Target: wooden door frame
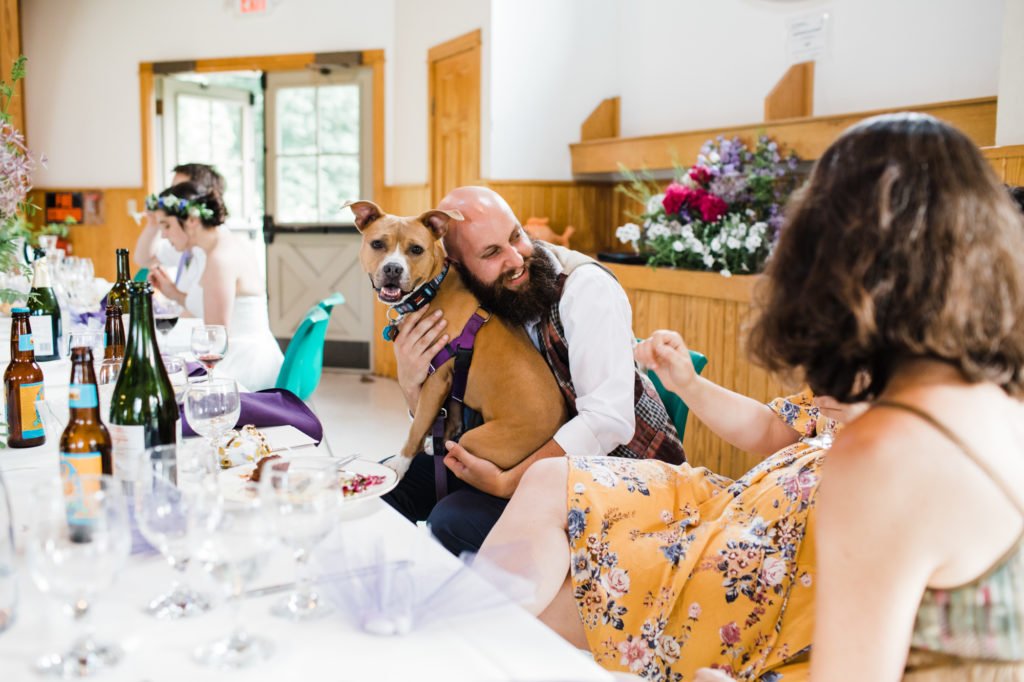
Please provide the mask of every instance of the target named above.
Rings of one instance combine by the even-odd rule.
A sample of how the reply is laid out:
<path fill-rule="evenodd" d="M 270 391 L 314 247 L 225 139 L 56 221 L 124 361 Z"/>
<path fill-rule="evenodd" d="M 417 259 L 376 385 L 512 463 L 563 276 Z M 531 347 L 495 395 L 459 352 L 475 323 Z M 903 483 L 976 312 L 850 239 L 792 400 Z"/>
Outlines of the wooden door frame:
<path fill-rule="evenodd" d="M 471 50 L 480 48 L 482 44 L 482 32 L 480 28 L 430 48 L 428 52 L 428 100 L 427 104 L 428 114 L 428 135 L 427 144 L 429 193 L 432 205 L 436 206 L 440 200 L 438 185 L 434 178 L 435 156 L 436 150 L 433 143 L 435 122 L 435 110 L 434 101 L 435 87 L 434 66 L 437 61 Z M 477 64 L 479 73 L 480 91 L 477 95 L 482 97 L 482 54 Z M 482 118 L 482 108 L 478 103 L 478 118 Z M 478 119 L 478 131 L 482 136 L 482 126 Z M 477 175 L 479 178 L 480 170 L 478 165 Z M 476 144 L 480 145 L 479 138 Z"/>
<path fill-rule="evenodd" d="M 372 171 L 373 200 L 380 202 L 384 193 L 385 163 L 385 58 L 384 49 L 361 51 L 362 65 L 372 68 L 373 91 L 372 96 L 373 128 L 371 157 L 373 166 Z M 260 71 L 265 72 L 302 70 L 317 62 L 317 53 L 296 53 L 290 54 L 196 60 L 188 63 L 181 71 L 200 72 Z M 154 167 L 156 156 L 153 149 L 152 131 L 155 117 L 154 80 L 154 62 L 144 62 L 139 65 L 143 177 L 143 188 L 146 193 L 163 188 L 153 186 L 154 180 L 160 176 L 159 170 Z"/>

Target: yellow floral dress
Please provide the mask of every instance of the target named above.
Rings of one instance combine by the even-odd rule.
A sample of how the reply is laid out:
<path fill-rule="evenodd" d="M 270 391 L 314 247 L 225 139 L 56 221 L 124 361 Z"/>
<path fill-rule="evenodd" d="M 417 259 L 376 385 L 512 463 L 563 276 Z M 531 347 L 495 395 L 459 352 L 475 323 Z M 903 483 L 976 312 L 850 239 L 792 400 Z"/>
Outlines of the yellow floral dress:
<path fill-rule="evenodd" d="M 575 597 L 591 651 L 598 663 L 611 670 L 627 671 L 649 680 L 691 681 L 699 667 L 718 666 L 738 679 L 770 682 L 806 679 L 812 633 L 815 565 L 813 514 L 823 450 L 800 441 L 769 457 L 736 481 L 685 464 L 676 466 L 653 460 L 580 457 L 570 458 L 568 488 L 568 531 L 571 548 L 571 575 Z M 814 436 L 823 427 L 835 428 L 835 422 L 820 415 L 807 391 L 771 402 L 770 409 L 804 437 Z"/>

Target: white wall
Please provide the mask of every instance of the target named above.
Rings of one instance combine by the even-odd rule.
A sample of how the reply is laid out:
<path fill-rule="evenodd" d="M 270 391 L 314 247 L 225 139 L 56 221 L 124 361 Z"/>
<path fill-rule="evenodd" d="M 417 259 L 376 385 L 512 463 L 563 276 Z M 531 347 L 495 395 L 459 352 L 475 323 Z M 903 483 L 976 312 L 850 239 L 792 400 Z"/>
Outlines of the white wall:
<path fill-rule="evenodd" d="M 139 187 L 142 181 L 138 66 L 140 62 L 306 52 L 327 52 L 383 48 L 390 52 L 394 35 L 394 0 L 280 0 L 267 16 L 236 16 L 231 4 L 216 0 L 72 0 L 30 0 L 22 3 L 23 49 L 29 60 L 26 93 L 27 130 L 32 150 L 47 153 L 50 165 L 35 174 L 35 186 Z M 393 74 L 386 73 L 387 83 L 394 83 Z"/>
<path fill-rule="evenodd" d="M 618 55 L 616 32 L 621 0 L 492 0 L 491 165 L 489 179 L 569 179 L 571 162 L 568 144 L 579 139 L 580 126 L 601 100 L 618 94 L 616 64 Z"/>
<path fill-rule="evenodd" d="M 428 71 L 427 52 L 432 47 L 477 29 L 482 32 L 481 75 L 481 177 L 490 177 L 491 146 L 489 134 L 491 111 L 490 103 L 491 33 L 491 0 L 395 0 L 394 52 L 387 57 L 393 62 L 395 87 L 393 101 L 394 134 L 388 141 L 388 155 L 391 162 L 388 169 L 388 184 L 424 184 L 428 179 L 427 141 L 428 137 Z"/>
<path fill-rule="evenodd" d="M 1024 144 L 1024 39 L 1024 0 L 1006 0 L 1003 26 L 999 81 L 999 104 L 997 112 L 996 145 L 1011 145 Z"/>

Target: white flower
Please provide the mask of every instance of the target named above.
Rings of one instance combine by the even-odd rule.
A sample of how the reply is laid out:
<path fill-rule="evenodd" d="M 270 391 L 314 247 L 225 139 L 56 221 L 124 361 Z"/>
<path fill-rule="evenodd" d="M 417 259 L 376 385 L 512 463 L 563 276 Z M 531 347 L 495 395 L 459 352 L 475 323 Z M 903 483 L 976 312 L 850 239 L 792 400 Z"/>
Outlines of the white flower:
<path fill-rule="evenodd" d="M 762 567 L 762 577 L 766 585 L 773 586 L 780 584 L 785 576 L 787 571 L 787 566 L 785 561 L 777 557 L 767 557 Z"/>
<path fill-rule="evenodd" d="M 663 523 L 669 524 L 674 520 L 674 516 L 671 511 L 667 509 L 663 509 L 660 513 L 660 517 Z"/>
<path fill-rule="evenodd" d="M 683 176 L 679 183 L 688 188 L 694 188 L 698 185 L 688 173 Z"/>
<path fill-rule="evenodd" d="M 751 209 L 747 208 L 745 212 L 747 216 L 751 218 L 755 217 L 755 212 Z"/>
<path fill-rule="evenodd" d="M 647 238 L 651 240 L 661 237 L 671 236 L 671 231 L 664 223 L 654 223 L 647 229 Z"/>
<path fill-rule="evenodd" d="M 688 613 L 689 618 L 694 619 L 698 619 L 702 611 L 700 604 L 698 602 L 694 602 L 689 606 Z"/>
<path fill-rule="evenodd" d="M 583 483 L 582 483 L 577 482 L 574 486 L 574 492 L 578 494 L 585 492 L 585 487 Z"/>
<path fill-rule="evenodd" d="M 708 159 L 713 163 L 718 163 L 720 160 L 720 155 L 715 151 L 711 151 L 709 155 L 708 154 Z"/>
<path fill-rule="evenodd" d="M 631 242 L 635 244 L 641 238 L 641 231 L 639 226 L 634 223 L 628 223 L 616 229 L 616 236 L 622 244 Z"/>
<path fill-rule="evenodd" d="M 677 640 L 667 635 L 663 635 L 659 638 L 654 652 L 667 663 L 671 665 L 679 659 L 680 653 L 680 646 Z"/>
<path fill-rule="evenodd" d="M 630 581 L 627 571 L 620 568 L 613 568 L 606 574 L 602 576 L 601 582 L 606 591 L 614 598 L 620 598 L 629 591 Z"/>
<path fill-rule="evenodd" d="M 729 236 L 726 241 L 727 248 L 735 250 L 738 249 L 741 245 L 740 241 L 736 238 L 732 236 Z"/>
<path fill-rule="evenodd" d="M 730 272 L 728 269 L 724 269 L 720 271 L 720 274 L 724 277 L 731 277 L 732 275 L 731 270 Z"/>
<path fill-rule="evenodd" d="M 610 488 L 615 487 L 617 482 L 617 478 L 613 472 L 604 465 L 595 464 L 591 468 L 590 472 L 594 482 L 605 487 Z"/>
<path fill-rule="evenodd" d="M 762 243 L 761 237 L 757 234 L 752 232 L 745 240 L 745 246 L 748 251 L 752 253 L 756 251 L 760 247 Z"/>
<path fill-rule="evenodd" d="M 705 254 L 703 258 L 703 262 L 706 267 L 711 267 L 715 261 L 714 257 L 710 254 Z"/>
<path fill-rule="evenodd" d="M 722 245 L 720 240 L 717 236 L 713 238 L 710 244 L 710 251 L 716 253 L 722 253 Z"/>
<path fill-rule="evenodd" d="M 667 227 L 672 234 L 676 235 L 680 235 L 684 232 L 684 227 L 679 221 L 673 220 L 668 223 Z"/>
<path fill-rule="evenodd" d="M 654 213 L 663 208 L 663 202 L 665 195 L 663 192 L 652 196 L 648 201 L 645 208 L 645 213 Z"/>
<path fill-rule="evenodd" d="M 675 252 L 683 252 L 685 248 L 683 242 L 677 240 L 672 243 L 672 247 Z"/>

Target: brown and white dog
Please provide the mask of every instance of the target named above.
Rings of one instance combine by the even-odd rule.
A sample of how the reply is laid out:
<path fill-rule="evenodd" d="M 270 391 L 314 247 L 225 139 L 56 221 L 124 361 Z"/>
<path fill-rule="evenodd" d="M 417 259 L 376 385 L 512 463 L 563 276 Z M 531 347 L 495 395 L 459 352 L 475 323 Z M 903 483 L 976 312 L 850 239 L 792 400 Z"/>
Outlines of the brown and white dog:
<path fill-rule="evenodd" d="M 550 439 L 567 418 L 566 406 L 553 374 L 522 328 L 514 327 L 493 316 L 477 332 L 464 400 L 466 405 L 481 414 L 485 423 L 464 433 L 458 441 L 466 450 L 507 470 L 522 461 Z M 355 223 L 362 236 L 360 260 L 381 302 L 394 307 L 411 296 L 420 287 L 440 275 L 446 264 L 446 254 L 441 241 L 451 221 L 463 219 L 458 211 L 430 210 L 415 218 L 387 215 L 373 202 L 359 201 L 348 204 L 355 216 Z M 448 361 L 426 379 L 419 396 L 414 419 L 400 457 L 391 458 L 387 463 L 403 477 L 413 457 L 423 449 L 424 440 L 451 391 L 454 361 Z M 455 340 L 480 306 L 453 266 L 443 279 L 430 306 L 442 310 L 450 338 Z M 456 428 L 450 415 L 446 438 Z"/>

